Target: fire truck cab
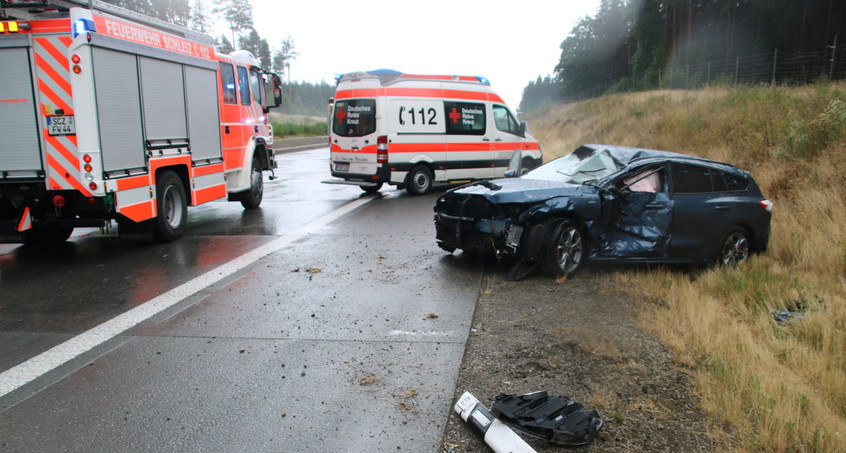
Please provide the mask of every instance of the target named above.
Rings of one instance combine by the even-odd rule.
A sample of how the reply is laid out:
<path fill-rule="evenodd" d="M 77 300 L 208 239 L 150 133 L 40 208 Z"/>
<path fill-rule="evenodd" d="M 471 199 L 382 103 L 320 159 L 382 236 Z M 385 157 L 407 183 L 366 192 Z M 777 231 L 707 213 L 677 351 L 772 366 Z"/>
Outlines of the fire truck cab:
<path fill-rule="evenodd" d="M 67 239 L 75 227 L 106 227 L 115 219 L 122 237 L 149 237 L 168 242 L 181 237 L 187 220 L 187 207 L 227 197 L 248 209 L 258 207 L 263 197 L 263 171 L 275 169 L 272 128 L 267 120 L 267 112 L 281 102 L 280 77 L 263 71 L 253 55 L 241 50 L 228 55 L 215 54 L 211 37 L 95 0 L 52 0 L 46 1 L 2 0 L 0 27 L 0 169 L 0 242 L 53 242 Z"/>

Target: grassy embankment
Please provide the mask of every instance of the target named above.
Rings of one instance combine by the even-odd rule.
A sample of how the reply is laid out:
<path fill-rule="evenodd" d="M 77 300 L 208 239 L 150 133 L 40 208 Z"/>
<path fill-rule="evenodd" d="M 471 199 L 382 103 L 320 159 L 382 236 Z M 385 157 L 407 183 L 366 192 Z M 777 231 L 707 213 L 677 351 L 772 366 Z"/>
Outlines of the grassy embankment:
<path fill-rule="evenodd" d="M 287 138 L 306 137 L 323 136 L 327 135 L 327 122 L 326 118 L 298 115 L 284 115 L 276 113 L 270 113 L 269 119 L 273 127 L 274 136 L 278 138 Z"/>
<path fill-rule="evenodd" d="M 714 433 L 725 435 L 733 451 L 846 451 L 846 82 L 804 87 L 713 87 L 697 91 L 657 91 L 609 96 L 580 103 L 556 106 L 528 117 L 534 135 L 541 141 L 546 159 L 565 154 L 581 143 L 609 143 L 671 150 L 727 162 L 752 172 L 765 195 L 775 203 L 769 251 L 734 269 L 708 268 L 693 271 L 663 266 L 646 270 L 631 269 L 614 275 L 617 280 L 643 301 L 642 323 L 660 334 L 681 366 L 686 367 L 701 398 L 701 407 L 714 418 Z M 804 308 L 803 317 L 781 324 L 774 321 L 772 310 L 797 309 L 797 304 Z M 672 407 L 661 410 L 662 416 L 672 417 Z"/>

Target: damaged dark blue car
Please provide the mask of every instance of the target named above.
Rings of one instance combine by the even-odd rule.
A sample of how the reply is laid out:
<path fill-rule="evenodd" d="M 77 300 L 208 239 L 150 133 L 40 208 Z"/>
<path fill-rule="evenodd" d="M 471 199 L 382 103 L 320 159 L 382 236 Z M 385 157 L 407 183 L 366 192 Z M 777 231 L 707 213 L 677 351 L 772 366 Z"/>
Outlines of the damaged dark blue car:
<path fill-rule="evenodd" d="M 752 254 L 765 251 L 769 240 L 772 203 L 765 199 L 750 173 L 727 164 L 671 152 L 609 145 L 582 145 L 573 152 L 526 173 L 522 170 L 519 153 L 515 154 L 509 174 L 514 177 L 472 183 L 450 190 L 440 197 L 435 206 L 436 241 L 441 248 L 450 252 L 457 250 L 513 259 L 515 263 L 508 275 L 510 280 L 518 280 L 539 266 L 548 276 L 560 277 L 577 271 L 587 261 L 602 262 L 692 263 L 713 261 L 726 265 L 735 265 Z"/>

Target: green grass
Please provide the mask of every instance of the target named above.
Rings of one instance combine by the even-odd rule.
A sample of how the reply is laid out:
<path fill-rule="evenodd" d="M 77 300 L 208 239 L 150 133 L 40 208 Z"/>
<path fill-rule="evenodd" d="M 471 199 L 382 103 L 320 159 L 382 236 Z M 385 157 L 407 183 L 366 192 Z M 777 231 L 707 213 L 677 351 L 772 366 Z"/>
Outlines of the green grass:
<path fill-rule="evenodd" d="M 328 135 L 327 124 L 327 119 L 318 117 L 293 115 L 283 115 L 272 113 L 270 115 L 270 122 L 273 128 L 274 136 L 280 138 L 308 137 L 323 136 Z"/>

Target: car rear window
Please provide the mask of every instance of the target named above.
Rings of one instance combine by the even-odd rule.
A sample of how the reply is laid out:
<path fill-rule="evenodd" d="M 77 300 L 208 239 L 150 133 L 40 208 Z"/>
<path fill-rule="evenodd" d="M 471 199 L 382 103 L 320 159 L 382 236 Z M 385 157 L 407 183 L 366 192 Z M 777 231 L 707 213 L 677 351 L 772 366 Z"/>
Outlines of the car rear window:
<path fill-rule="evenodd" d="M 694 165 L 678 164 L 674 164 L 673 169 L 673 173 L 674 189 L 675 193 L 707 193 L 713 191 L 710 172 L 708 168 Z"/>
<path fill-rule="evenodd" d="M 373 133 L 376 129 L 376 103 L 374 99 L 353 99 L 347 100 L 335 101 L 332 130 L 335 134 L 346 137 L 362 137 Z"/>
<path fill-rule="evenodd" d="M 748 180 L 732 174 L 726 173 L 722 173 L 725 180 L 729 191 L 743 191 L 747 189 L 749 184 Z"/>

